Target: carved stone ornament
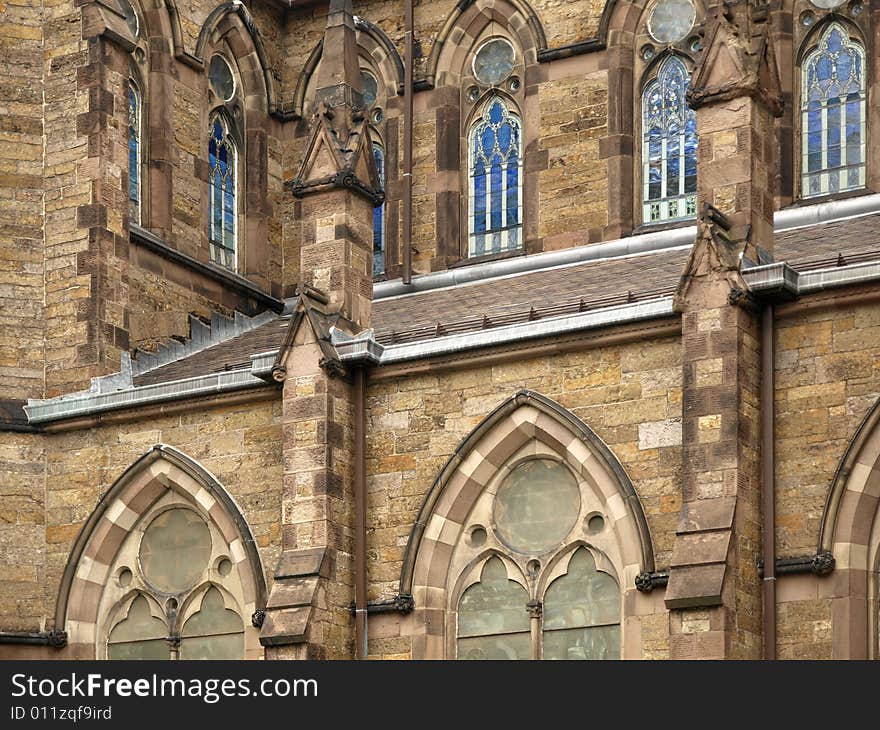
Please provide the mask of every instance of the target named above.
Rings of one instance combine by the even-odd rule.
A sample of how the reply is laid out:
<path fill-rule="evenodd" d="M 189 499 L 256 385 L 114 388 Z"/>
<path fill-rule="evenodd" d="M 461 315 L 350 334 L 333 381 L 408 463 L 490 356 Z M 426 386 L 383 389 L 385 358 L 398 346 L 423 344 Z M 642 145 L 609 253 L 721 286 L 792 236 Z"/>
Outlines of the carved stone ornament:
<path fill-rule="evenodd" d="M 251 621 L 253 627 L 257 628 L 261 628 L 265 620 L 266 615 L 266 611 L 263 609 L 258 609 L 252 614 Z"/>
<path fill-rule="evenodd" d="M 826 551 L 827 552 L 820 552 L 812 558 L 811 565 L 812 572 L 817 575 L 826 575 L 832 572 L 835 566 L 835 559 L 831 553 Z"/>

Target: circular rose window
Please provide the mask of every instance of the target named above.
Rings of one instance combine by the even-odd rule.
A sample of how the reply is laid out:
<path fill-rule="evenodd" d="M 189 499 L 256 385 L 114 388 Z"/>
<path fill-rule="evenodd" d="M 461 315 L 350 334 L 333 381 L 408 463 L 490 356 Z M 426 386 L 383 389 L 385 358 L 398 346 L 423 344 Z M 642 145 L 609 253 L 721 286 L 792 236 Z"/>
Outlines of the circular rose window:
<path fill-rule="evenodd" d="M 504 480 L 495 498 L 494 505 L 494 520 L 499 539 L 506 545 L 517 552 L 529 554 L 541 554 L 560 544 L 573 528 L 578 518 L 581 504 L 580 493 L 577 483 L 570 471 L 560 463 L 547 459 L 533 459 L 518 465 Z"/>
<path fill-rule="evenodd" d="M 482 45 L 475 55 L 473 62 L 474 77 L 483 84 L 494 85 L 504 81 L 511 73 L 514 67 L 515 57 L 515 52 L 510 43 L 505 40 L 498 38 L 489 41 Z"/>
<path fill-rule="evenodd" d="M 234 77 L 231 68 L 226 60 L 221 55 L 215 55 L 211 60 L 209 68 L 209 81 L 214 92 L 218 97 L 224 101 L 229 101 L 233 96 L 235 89 Z"/>
<path fill-rule="evenodd" d="M 192 510 L 184 508 L 174 508 L 161 513 L 148 526 L 141 541 L 139 560 L 143 575 L 150 584 L 163 593 L 180 593 L 192 587 L 206 569 L 211 553 L 211 538 L 209 529 L 203 519 Z"/>
<path fill-rule="evenodd" d="M 651 36 L 659 43 L 675 43 L 683 39 L 693 28 L 696 17 L 696 10 L 692 0 L 660 0 L 652 10 L 648 23 L 648 29 Z"/>

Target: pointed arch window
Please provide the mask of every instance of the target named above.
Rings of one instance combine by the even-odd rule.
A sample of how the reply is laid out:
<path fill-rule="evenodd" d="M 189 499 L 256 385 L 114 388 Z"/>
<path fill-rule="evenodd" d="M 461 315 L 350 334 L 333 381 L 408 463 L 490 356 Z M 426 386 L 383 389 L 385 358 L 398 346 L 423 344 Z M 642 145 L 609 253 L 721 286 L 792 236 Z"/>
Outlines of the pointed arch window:
<path fill-rule="evenodd" d="M 245 630 L 240 603 L 242 588 L 234 561 L 234 548 L 227 543 L 218 529 L 190 506 L 169 495 L 158 503 L 142 520 L 143 529 L 133 531 L 123 544 L 111 570 L 111 580 L 104 602 L 108 612 L 104 628 L 106 656 L 111 659 L 227 659 L 245 658 Z"/>
<path fill-rule="evenodd" d="M 385 201 L 374 208 L 373 217 L 373 276 L 379 276 L 385 272 Z M 380 183 L 383 189 L 385 185 L 385 160 L 383 147 L 378 143 L 373 143 L 373 154 Z"/>
<path fill-rule="evenodd" d="M 820 36 L 817 46 L 805 57 L 802 69 L 801 108 L 802 118 L 802 197 L 809 197 L 839 193 L 864 187 L 866 183 L 866 100 L 865 55 L 864 46 L 856 40 L 838 23 L 831 23 Z"/>
<path fill-rule="evenodd" d="M 685 97 L 690 81 L 690 76 L 682 60 L 675 56 L 669 56 L 662 64 L 656 77 L 646 85 L 642 96 L 643 172 L 643 223 L 652 223 L 687 219 L 696 216 L 697 166 L 697 132 L 695 112 L 689 108 Z"/>
<path fill-rule="evenodd" d="M 141 224 L 141 170 L 142 148 L 142 98 L 139 86 L 134 80 L 130 79 L 129 84 L 129 214 L 131 223 Z"/>
<path fill-rule="evenodd" d="M 605 529 L 605 518 L 586 506 L 580 483 L 565 465 L 550 458 L 529 458 L 516 465 L 502 480 L 495 494 L 487 494 L 485 503 L 473 513 L 485 522 L 471 530 L 467 539 L 473 549 L 491 545 L 493 552 L 472 574 L 471 583 L 460 595 L 456 615 L 456 649 L 458 659 L 620 659 L 620 589 L 616 579 L 609 574 L 607 558 L 582 543 L 572 542 L 576 534 L 600 535 Z M 604 561 L 600 569 L 597 556 Z"/>
<path fill-rule="evenodd" d="M 208 148 L 209 158 L 209 253 L 212 262 L 235 271 L 237 263 L 237 148 L 225 121 L 218 115 L 212 121 Z"/>
<path fill-rule="evenodd" d="M 469 255 L 474 256 L 511 251 L 522 248 L 522 127 L 520 118 L 510 110 L 507 103 L 500 96 L 493 96 L 486 102 L 480 115 L 471 127 L 468 138 L 469 182 Z"/>

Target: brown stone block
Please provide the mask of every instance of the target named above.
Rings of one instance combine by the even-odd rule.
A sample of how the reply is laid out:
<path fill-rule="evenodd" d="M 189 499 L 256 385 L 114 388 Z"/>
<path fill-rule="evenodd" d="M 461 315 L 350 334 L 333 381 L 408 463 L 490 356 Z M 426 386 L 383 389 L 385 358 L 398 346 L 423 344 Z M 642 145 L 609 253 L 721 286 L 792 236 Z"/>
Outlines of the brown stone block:
<path fill-rule="evenodd" d="M 732 527 L 736 503 L 736 499 L 731 497 L 724 497 L 713 499 L 701 500 L 684 503 L 678 525 L 676 529 L 678 533 L 714 530 L 728 530 Z"/>
<path fill-rule="evenodd" d="M 680 535 L 676 539 L 670 564 L 674 567 L 678 567 L 725 562 L 732 534 L 731 530 L 724 530 L 713 532 L 703 532 Z"/>
<path fill-rule="evenodd" d="M 684 608 L 720 605 L 722 601 L 722 590 L 725 571 L 725 564 L 714 564 L 677 568 L 671 569 L 665 600 L 667 608 Z"/>
<path fill-rule="evenodd" d="M 306 642 L 306 632 L 309 624 L 309 620 L 312 610 L 311 606 L 304 606 L 295 608 L 267 611 L 260 633 L 260 643 L 265 647 Z"/>
<path fill-rule="evenodd" d="M 307 548 L 296 550 L 286 550 L 281 553 L 274 575 L 276 580 L 287 578 L 293 578 L 317 575 L 326 579 L 329 575 L 331 560 L 328 549 L 323 548 Z"/>

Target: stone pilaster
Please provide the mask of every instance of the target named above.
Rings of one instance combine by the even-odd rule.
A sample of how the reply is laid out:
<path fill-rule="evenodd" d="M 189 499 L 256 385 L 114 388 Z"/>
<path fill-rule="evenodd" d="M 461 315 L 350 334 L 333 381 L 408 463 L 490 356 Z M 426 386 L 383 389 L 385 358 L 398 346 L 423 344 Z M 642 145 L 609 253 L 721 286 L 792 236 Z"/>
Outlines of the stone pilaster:
<path fill-rule="evenodd" d="M 682 511 L 677 530 L 665 603 L 670 609 L 670 657 L 675 658 L 758 658 L 761 652 L 761 617 L 760 584 L 757 571 L 761 537 L 760 492 L 760 335 L 758 312 L 748 296 L 740 273 L 742 256 L 757 261 L 772 253 L 773 187 L 775 178 L 773 116 L 779 112 L 775 64 L 749 6 L 737 6 L 738 16 L 722 5 L 716 11 L 688 98 L 696 110 L 699 139 L 698 182 L 699 221 L 697 238 L 675 298 L 682 315 L 683 368 L 683 458 Z"/>
<path fill-rule="evenodd" d="M 46 387 L 48 396 L 88 386 L 89 378 L 119 370 L 120 353 L 129 349 L 127 313 L 128 291 L 127 102 L 129 55 L 134 43 L 117 6 L 99 1 L 82 5 L 82 22 L 70 27 L 81 33 L 79 63 L 74 63 L 75 79 L 61 73 L 57 79 L 50 64 L 46 81 L 47 113 L 46 184 L 47 189 L 46 214 L 46 311 Z"/>
<path fill-rule="evenodd" d="M 297 177 L 289 184 L 292 192 L 299 200 L 301 276 L 288 334 L 273 371 L 278 380 L 283 380 L 283 548 L 260 636 L 270 658 L 353 658 L 354 624 L 350 609 L 354 598 L 353 550 L 354 394 L 350 374 L 341 366 L 330 343 L 331 326 L 352 334 L 369 326 L 372 291 L 372 212 L 382 195 L 363 111 L 351 0 L 332 0 L 323 44 L 324 52 L 317 85 L 317 110 L 312 121 L 312 137 Z"/>

